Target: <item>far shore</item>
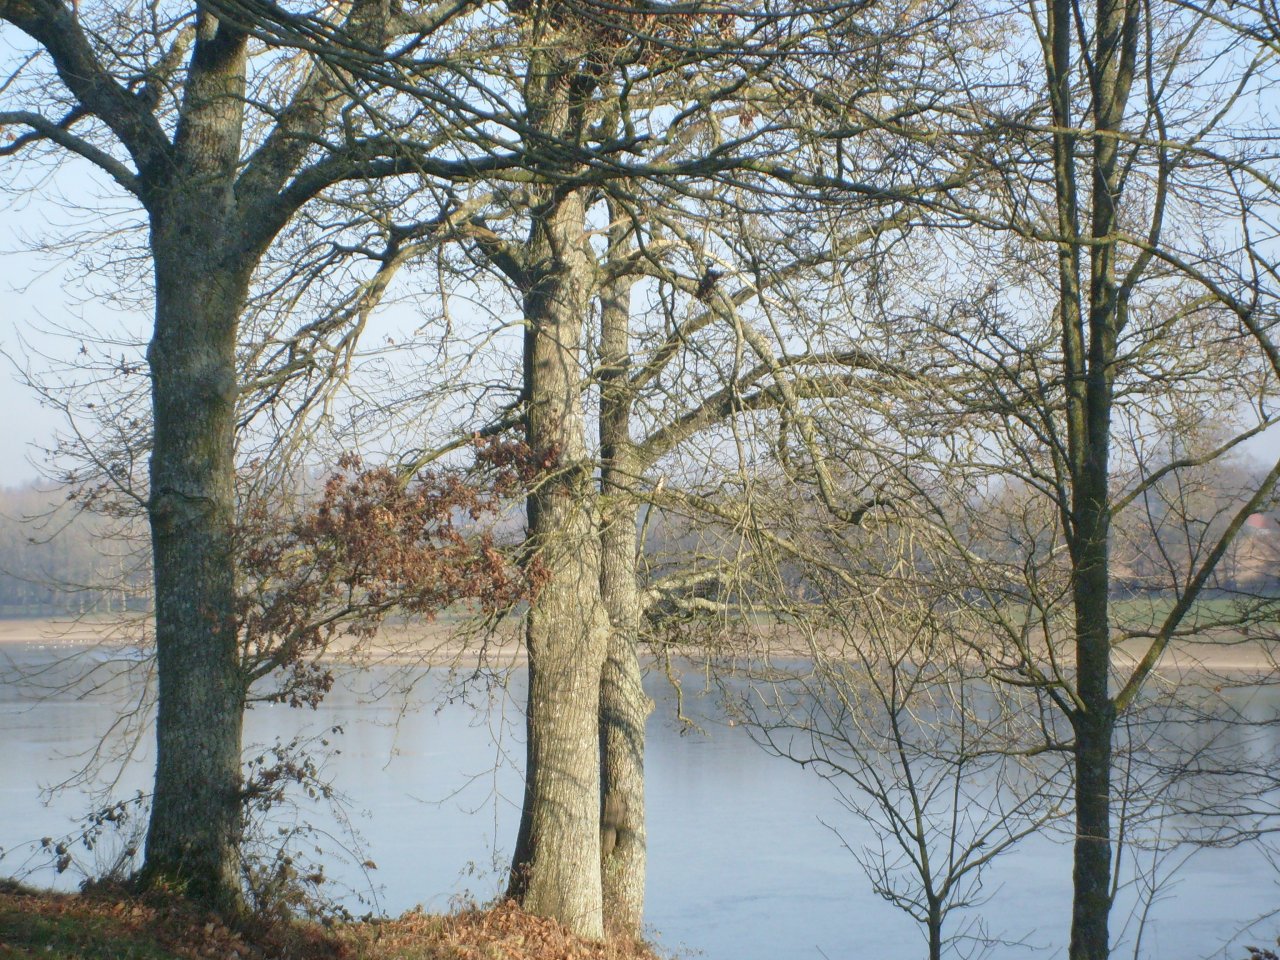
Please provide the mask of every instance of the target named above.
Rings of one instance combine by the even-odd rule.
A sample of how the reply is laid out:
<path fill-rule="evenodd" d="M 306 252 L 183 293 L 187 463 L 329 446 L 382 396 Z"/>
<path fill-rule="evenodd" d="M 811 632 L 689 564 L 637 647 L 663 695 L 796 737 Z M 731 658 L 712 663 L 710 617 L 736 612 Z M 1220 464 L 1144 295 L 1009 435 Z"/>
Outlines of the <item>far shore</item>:
<path fill-rule="evenodd" d="M 431 666 L 470 667 L 481 663 L 495 667 L 521 666 L 527 659 L 516 620 L 509 621 L 481 636 L 456 619 L 427 622 L 384 624 L 373 638 L 358 641 L 346 636 L 337 637 L 326 651 L 326 658 L 363 665 L 418 663 Z M 112 616 L 0 618 L 0 648 L 27 644 L 45 649 L 83 650 L 92 648 L 119 649 L 138 645 L 151 637 L 152 625 L 149 614 L 121 614 Z M 1254 673 L 1280 672 L 1280 642 L 1232 640 L 1220 642 L 1175 641 L 1165 652 L 1158 666 L 1159 671 L 1174 673 L 1189 670 Z M 812 650 L 782 627 L 774 636 L 771 653 L 776 658 L 808 659 Z M 762 654 L 768 645 L 758 634 L 745 650 L 729 644 L 719 653 L 743 663 Z M 1136 663 L 1144 648 L 1132 643 L 1117 648 L 1114 655 L 1118 666 Z M 676 655 L 699 658 L 707 655 L 707 648 L 691 646 Z M 827 655 L 838 656 L 832 649 Z"/>
<path fill-rule="evenodd" d="M 342 635 L 336 637 L 326 650 L 326 658 L 363 665 L 420 663 L 433 666 L 473 666 L 481 662 L 488 666 L 505 667 L 522 664 L 525 660 L 525 651 L 514 624 L 502 624 L 481 638 L 453 620 L 384 624 L 372 638 L 358 641 L 353 637 Z M 121 649 L 149 643 L 153 633 L 152 618 L 145 614 L 115 614 L 78 617 L 0 618 L 0 650 L 21 644 L 70 652 L 94 648 Z"/>

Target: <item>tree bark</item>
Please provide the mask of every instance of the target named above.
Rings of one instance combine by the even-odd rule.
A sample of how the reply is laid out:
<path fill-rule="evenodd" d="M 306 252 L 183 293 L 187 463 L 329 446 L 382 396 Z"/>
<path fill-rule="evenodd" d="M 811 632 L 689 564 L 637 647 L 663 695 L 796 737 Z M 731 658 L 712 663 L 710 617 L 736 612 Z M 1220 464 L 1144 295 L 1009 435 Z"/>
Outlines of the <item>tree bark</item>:
<path fill-rule="evenodd" d="M 1108 689 L 1110 673 L 1109 572 L 1108 542 L 1110 507 L 1108 494 L 1111 391 L 1110 377 L 1098 382 L 1090 377 L 1087 408 L 1088 436 L 1083 459 L 1073 477 L 1073 599 L 1075 611 L 1077 707 L 1071 717 L 1074 735 L 1076 831 L 1073 852 L 1073 903 L 1070 960 L 1104 960 L 1109 954 L 1109 921 L 1112 859 L 1110 814 L 1112 741 L 1115 725 L 1115 708 Z"/>
<path fill-rule="evenodd" d="M 524 297 L 528 444 L 553 464 L 528 499 L 528 563 L 536 565 L 541 584 L 528 613 L 527 640 L 530 665 L 525 803 L 512 868 L 511 893 L 532 913 L 557 919 L 580 936 L 603 938 L 600 856 L 600 784 L 598 722 L 601 671 L 607 645 L 607 621 L 600 597 L 600 546 L 593 464 L 586 449 L 582 403 L 583 329 L 591 295 L 594 266 L 585 236 L 586 212 L 583 190 L 548 190 L 548 202 L 535 213 L 528 246 L 530 285 Z"/>
<path fill-rule="evenodd" d="M 641 615 L 636 574 L 637 542 L 637 507 L 631 488 L 639 471 L 630 436 L 631 392 L 628 385 L 629 360 L 630 279 L 607 284 L 600 295 L 602 315 L 600 425 L 601 459 L 601 589 L 610 624 L 607 656 L 601 677 L 600 740 L 602 790 L 602 834 L 601 857 L 605 924 L 611 931 L 636 937 L 642 925 L 646 869 L 644 770 L 645 724 L 653 705 L 643 690 L 637 652 Z"/>
<path fill-rule="evenodd" d="M 158 663 L 157 764 L 143 875 L 145 881 L 175 887 L 193 898 L 228 912 L 240 909 L 241 747 L 245 685 L 240 666 L 236 612 L 234 540 L 235 480 L 236 335 L 250 279 L 252 259 L 241 251 L 234 192 L 243 130 L 246 37 L 201 13 L 169 168 L 144 172 L 156 290 L 155 326 L 149 349 L 153 419 L 149 504 L 156 596 L 156 640 Z"/>
<path fill-rule="evenodd" d="M 243 299 L 243 280 L 212 264 L 180 263 L 188 254 L 174 255 L 169 237 L 158 248 L 156 328 L 149 352 L 153 389 L 154 438 L 149 509 L 155 577 L 158 674 L 157 756 L 155 786 L 146 845 L 145 880 L 178 888 L 192 898 L 234 912 L 240 906 L 241 742 L 245 690 L 240 665 L 235 608 L 234 516 L 235 330 Z"/>
<path fill-rule="evenodd" d="M 942 932 L 944 919 L 942 914 L 940 901 L 932 899 L 929 904 L 927 930 L 928 928 L 928 942 L 929 960 L 941 960 L 942 956 L 943 940 Z"/>
<path fill-rule="evenodd" d="M 1074 736 L 1076 831 L 1073 853 L 1073 907 L 1069 955 L 1072 960 L 1105 960 L 1109 955 L 1109 914 L 1112 902 L 1111 767 L 1117 708 L 1109 690 L 1111 668 L 1109 535 L 1111 510 L 1109 456 L 1117 343 L 1126 321 L 1126 293 L 1117 280 L 1115 233 L 1123 184 L 1117 139 L 1132 85 L 1139 7 L 1131 0 L 1102 0 L 1096 5 L 1094 47 L 1087 62 L 1094 127 L 1090 165 L 1092 176 L 1087 310 L 1080 303 L 1078 193 L 1073 138 L 1055 133 L 1055 170 L 1061 232 L 1060 261 L 1068 426 L 1068 473 L 1072 498 L 1065 526 L 1071 556 L 1076 648 L 1076 703 L 1071 715 Z M 1050 13 L 1049 76 L 1056 126 L 1070 128 L 1071 39 L 1077 11 L 1069 0 L 1055 0 Z"/>
<path fill-rule="evenodd" d="M 1093 712 L 1078 715 L 1075 719 L 1075 771 L 1076 835 L 1073 850 L 1073 895 L 1071 936 L 1069 956 L 1074 960 L 1104 960 L 1109 954 L 1109 913 L 1111 906 L 1111 880 L 1112 864 L 1110 827 L 1111 751 L 1115 712 L 1106 704 L 1095 704 Z"/>

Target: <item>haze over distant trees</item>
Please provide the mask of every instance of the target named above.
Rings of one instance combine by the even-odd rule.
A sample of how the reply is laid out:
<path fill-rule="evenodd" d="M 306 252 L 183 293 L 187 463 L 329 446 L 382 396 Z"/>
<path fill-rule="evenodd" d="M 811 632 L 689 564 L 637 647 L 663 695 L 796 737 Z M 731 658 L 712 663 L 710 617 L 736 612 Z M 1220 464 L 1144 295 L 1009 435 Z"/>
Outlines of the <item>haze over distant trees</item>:
<path fill-rule="evenodd" d="M 151 573 L 145 546 L 145 532 L 129 520 L 80 511 L 67 501 L 70 490 L 47 482 L 33 482 L 22 486 L 0 488 L 0 616 L 60 616 L 101 613 L 141 612 L 151 610 Z"/>
<path fill-rule="evenodd" d="M 23 485 L 0 488 L 0 615 L 37 617 L 152 610 L 150 562 L 145 549 L 145 533 L 136 521 L 83 511 L 67 504 L 72 489 L 47 481 L 32 481 Z M 656 512 L 644 526 L 645 615 L 659 625 L 673 618 L 688 618 L 701 603 L 708 609 L 723 609 L 710 601 L 729 586 L 718 577 L 705 577 L 692 593 L 683 571 L 691 556 L 705 555 L 708 544 L 701 532 L 679 516 Z M 1216 571 L 1211 588 L 1224 592 L 1265 593 L 1280 588 L 1280 514 L 1260 513 L 1252 516 Z M 1147 526 L 1126 534 L 1118 545 L 1113 592 L 1123 597 L 1163 589 L 1155 568 L 1159 548 L 1169 549 L 1175 541 L 1165 532 L 1157 539 Z M 1221 508 L 1241 481 L 1259 468 L 1241 463 L 1200 489 L 1201 518 L 1204 527 L 1222 524 Z M 815 596 L 801 569 L 792 565 L 783 571 L 784 580 L 797 597 Z M 518 516 L 501 524 L 505 540 L 517 536 Z M 1001 558 L 999 544 L 993 546 L 992 559 Z"/>

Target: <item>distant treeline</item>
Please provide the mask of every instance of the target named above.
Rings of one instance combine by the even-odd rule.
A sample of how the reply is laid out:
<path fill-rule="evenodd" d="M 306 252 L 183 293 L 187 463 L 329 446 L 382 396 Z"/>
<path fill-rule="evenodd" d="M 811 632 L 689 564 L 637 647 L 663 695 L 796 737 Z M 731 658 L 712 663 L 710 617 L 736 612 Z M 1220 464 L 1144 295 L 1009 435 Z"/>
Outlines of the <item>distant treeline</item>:
<path fill-rule="evenodd" d="M 141 520 L 103 515 L 82 510 L 70 496 L 69 489 L 46 483 L 32 483 L 14 488 L 0 488 L 0 616 L 37 616 L 146 610 L 151 608 L 151 575 L 147 542 Z"/>
<path fill-rule="evenodd" d="M 152 579 L 148 543 L 143 518 L 88 512 L 71 495 L 71 488 L 44 482 L 0 489 L 0 617 L 147 611 L 152 607 Z M 1169 584 L 1160 560 L 1171 552 L 1193 555 L 1229 519 L 1223 506 L 1253 468 L 1250 464 L 1222 468 L 1175 512 L 1163 501 L 1153 502 L 1143 514 L 1146 523 L 1128 523 L 1113 529 L 1114 588 L 1118 594 L 1167 591 Z M 734 592 L 745 588 L 732 573 L 731 550 L 709 529 L 692 530 L 677 517 L 657 513 L 642 523 L 651 614 L 675 613 L 678 608 L 734 603 Z M 1280 583 L 1280 513 L 1270 511 L 1253 516 L 1218 568 L 1210 588 L 1274 593 Z M 991 560 L 1009 562 L 1017 546 L 1018 532 L 1011 526 L 1007 542 L 974 545 Z M 706 576 L 667 582 L 667 572 L 686 569 L 691 557 L 700 558 Z M 797 599 L 811 596 L 811 587 L 798 570 L 781 571 Z M 524 518 L 518 511 L 501 524 L 504 539 L 517 538 Z M 1007 490 L 1007 511 L 1011 521 L 1018 516 L 1016 486 Z"/>

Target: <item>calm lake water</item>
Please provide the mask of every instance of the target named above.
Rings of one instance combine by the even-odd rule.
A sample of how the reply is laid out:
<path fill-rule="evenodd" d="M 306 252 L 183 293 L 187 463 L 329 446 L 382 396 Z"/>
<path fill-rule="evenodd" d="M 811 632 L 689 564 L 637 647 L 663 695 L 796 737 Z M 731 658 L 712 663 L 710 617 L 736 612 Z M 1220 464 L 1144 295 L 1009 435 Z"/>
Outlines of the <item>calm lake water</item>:
<path fill-rule="evenodd" d="M 866 877 L 831 828 L 856 847 L 870 840 L 868 830 L 837 801 L 830 785 L 805 770 L 766 755 L 743 730 L 718 723 L 715 697 L 694 673 L 684 675 L 685 709 L 702 731 L 681 730 L 667 679 L 656 671 L 646 683 L 659 705 L 649 723 L 648 789 L 650 859 L 646 911 L 652 934 L 665 949 L 716 960 L 859 959 L 912 960 L 925 954 L 922 937 L 912 922 L 872 892 Z M 247 741 L 263 744 L 341 726 L 323 770 L 347 797 L 345 815 L 323 804 L 280 815 L 283 828 L 301 815 L 330 835 L 317 843 L 330 851 L 344 835 L 343 815 L 364 839 L 360 856 L 326 860 L 327 872 L 359 912 L 358 894 L 390 914 L 418 904 L 440 911 L 465 894 L 484 901 L 500 890 L 500 872 L 515 838 L 521 783 L 523 674 L 512 673 L 507 693 L 472 684 L 460 693 L 443 671 L 417 677 L 412 695 L 369 700 L 369 692 L 402 685 L 404 677 L 384 669 L 349 680 L 317 712 L 262 705 L 249 712 Z M 0 649 L 0 875 L 26 875 L 29 883 L 73 885 L 80 877 L 72 872 L 56 878 L 31 841 L 69 833 L 90 804 L 84 789 L 63 791 L 46 801 L 40 790 L 70 776 L 137 693 L 140 683 L 120 681 L 37 696 L 66 680 L 65 650 L 28 645 Z M 1252 848 L 1202 851 L 1180 868 L 1149 912 L 1138 955 L 1156 960 L 1243 959 L 1242 943 L 1271 943 L 1280 931 L 1280 916 L 1243 930 L 1250 921 L 1280 906 L 1279 873 Z M 994 947 L 992 958 L 1064 957 L 1069 916 L 1070 854 L 1060 836 L 1033 838 L 996 861 L 986 880 L 990 901 L 977 910 L 987 930 L 1019 944 Z M 1133 957 L 1136 922 L 1133 890 L 1122 893 L 1112 921 L 1118 957 Z M 113 785 L 119 798 L 147 785 L 151 744 L 145 737 Z M 1250 708 L 1274 716 L 1280 708 L 1280 692 Z M 110 856 L 120 845 L 107 840 L 81 860 Z M 356 862 L 374 860 L 372 893 Z"/>

